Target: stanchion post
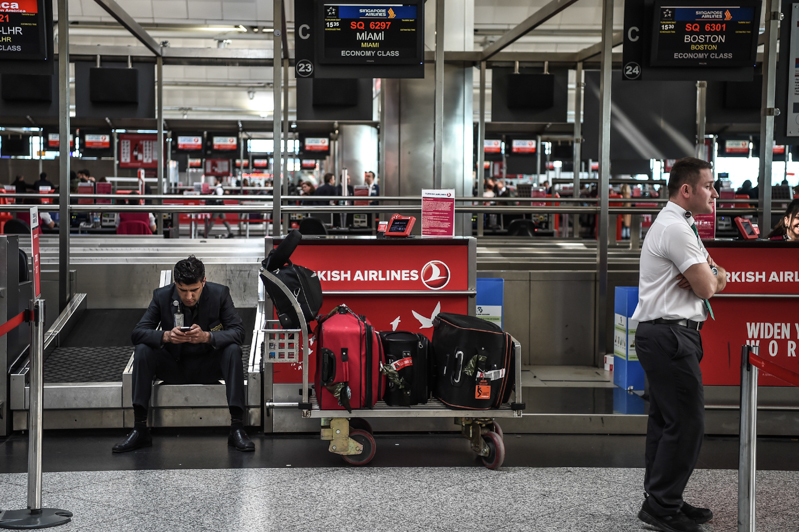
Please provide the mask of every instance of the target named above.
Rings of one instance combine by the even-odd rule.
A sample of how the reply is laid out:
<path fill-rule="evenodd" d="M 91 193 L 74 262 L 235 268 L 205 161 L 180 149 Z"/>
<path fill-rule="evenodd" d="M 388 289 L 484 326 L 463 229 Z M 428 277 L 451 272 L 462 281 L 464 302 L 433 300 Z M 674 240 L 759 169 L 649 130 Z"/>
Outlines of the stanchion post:
<path fill-rule="evenodd" d="M 755 514 L 756 445 L 758 368 L 749 363 L 749 353 L 758 354 L 758 347 L 745 345 L 742 348 L 741 359 L 740 414 L 740 435 L 738 485 L 738 532 L 755 532 L 756 512 Z"/>
<path fill-rule="evenodd" d="M 10 510 L 0 514 L 0 528 L 17 529 L 33 529 L 53 527 L 71 522 L 72 513 L 65 510 L 41 507 L 42 489 L 42 428 L 43 406 L 43 357 L 44 335 L 44 300 L 37 298 L 32 301 L 31 306 L 30 384 L 28 427 L 29 435 L 28 462 L 28 483 L 27 510 Z"/>

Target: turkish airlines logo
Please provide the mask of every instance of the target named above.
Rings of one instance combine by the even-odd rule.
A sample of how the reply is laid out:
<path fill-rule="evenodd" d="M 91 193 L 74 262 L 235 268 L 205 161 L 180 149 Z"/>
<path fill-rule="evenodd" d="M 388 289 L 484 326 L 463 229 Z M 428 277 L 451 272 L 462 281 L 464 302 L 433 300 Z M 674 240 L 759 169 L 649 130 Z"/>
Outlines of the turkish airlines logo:
<path fill-rule="evenodd" d="M 447 265 L 441 261 L 435 260 L 427 263 L 423 268 L 421 274 L 421 280 L 426 287 L 432 290 L 439 290 L 444 288 L 448 283 L 450 279 L 450 271 Z"/>

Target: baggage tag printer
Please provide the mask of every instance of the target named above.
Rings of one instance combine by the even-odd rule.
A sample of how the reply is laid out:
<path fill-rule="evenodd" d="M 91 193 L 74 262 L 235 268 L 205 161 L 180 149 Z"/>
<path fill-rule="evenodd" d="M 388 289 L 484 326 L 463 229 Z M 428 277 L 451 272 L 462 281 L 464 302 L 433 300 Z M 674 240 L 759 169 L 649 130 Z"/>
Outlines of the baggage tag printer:
<path fill-rule="evenodd" d="M 411 232 L 416 220 L 416 218 L 412 216 L 403 216 L 399 214 L 395 214 L 387 221 L 380 221 L 378 228 L 378 235 L 382 234 L 385 237 L 407 237 L 411 236 Z"/>
<path fill-rule="evenodd" d="M 745 218 L 739 217 L 735 217 L 735 222 L 743 239 L 748 240 L 754 240 L 759 238 L 760 234 L 758 226 L 754 224 L 749 220 Z"/>

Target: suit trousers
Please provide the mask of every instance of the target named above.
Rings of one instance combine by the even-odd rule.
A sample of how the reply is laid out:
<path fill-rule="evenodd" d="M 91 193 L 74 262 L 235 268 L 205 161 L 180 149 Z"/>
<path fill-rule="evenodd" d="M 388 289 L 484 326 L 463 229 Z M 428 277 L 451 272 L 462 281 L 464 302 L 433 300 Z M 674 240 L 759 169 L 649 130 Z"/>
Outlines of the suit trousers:
<path fill-rule="evenodd" d="M 649 412 L 646 443 L 645 461 L 646 469 L 644 484 L 650 505 L 660 516 L 678 513 L 683 503 L 682 495 L 697 462 L 704 434 L 704 395 L 700 365 L 703 354 L 700 332 L 677 325 L 639 323 L 635 336 L 636 352 L 649 382 Z"/>
<path fill-rule="evenodd" d="M 229 407 L 237 407 L 245 411 L 244 392 L 244 382 L 241 347 L 233 343 L 222 349 L 209 351 L 203 354 L 185 354 L 178 360 L 166 349 L 154 349 L 144 344 L 137 344 L 135 348 L 132 378 L 133 404 L 148 408 L 151 394 L 153 379 L 158 378 L 168 384 L 215 384 L 222 378 L 225 382 L 227 399 Z"/>

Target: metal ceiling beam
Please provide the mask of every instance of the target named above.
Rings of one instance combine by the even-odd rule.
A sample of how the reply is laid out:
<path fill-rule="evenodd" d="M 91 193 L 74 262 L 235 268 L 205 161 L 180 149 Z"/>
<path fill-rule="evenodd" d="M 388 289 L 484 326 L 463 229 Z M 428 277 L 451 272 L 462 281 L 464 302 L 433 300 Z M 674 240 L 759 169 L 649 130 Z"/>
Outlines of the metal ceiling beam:
<path fill-rule="evenodd" d="M 137 22 L 113 0 L 95 0 L 95 2 L 107 12 L 150 50 L 155 56 L 162 56 L 161 48 L 160 44 L 153 39 L 141 25 Z"/>
<path fill-rule="evenodd" d="M 537 27 L 546 22 L 576 2 L 578 0 L 552 0 L 550 3 L 544 6 L 535 13 L 507 33 L 501 38 L 482 52 L 481 61 L 485 61 L 498 53 L 506 47 Z"/>
<path fill-rule="evenodd" d="M 577 53 L 577 63 L 582 62 L 595 57 L 602 53 L 602 41 L 584 49 Z M 621 45 L 623 42 L 623 30 L 613 33 L 612 48 Z"/>

